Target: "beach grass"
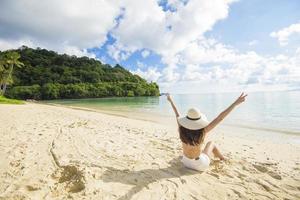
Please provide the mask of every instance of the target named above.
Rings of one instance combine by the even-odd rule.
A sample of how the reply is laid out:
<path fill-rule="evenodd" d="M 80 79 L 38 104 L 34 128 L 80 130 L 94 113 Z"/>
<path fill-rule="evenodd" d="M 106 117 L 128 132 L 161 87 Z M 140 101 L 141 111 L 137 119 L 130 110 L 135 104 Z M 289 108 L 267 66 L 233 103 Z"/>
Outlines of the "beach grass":
<path fill-rule="evenodd" d="M 0 96 L 0 104 L 24 104 L 24 101 L 20 100 L 12 99 L 7 98 L 3 96 Z"/>

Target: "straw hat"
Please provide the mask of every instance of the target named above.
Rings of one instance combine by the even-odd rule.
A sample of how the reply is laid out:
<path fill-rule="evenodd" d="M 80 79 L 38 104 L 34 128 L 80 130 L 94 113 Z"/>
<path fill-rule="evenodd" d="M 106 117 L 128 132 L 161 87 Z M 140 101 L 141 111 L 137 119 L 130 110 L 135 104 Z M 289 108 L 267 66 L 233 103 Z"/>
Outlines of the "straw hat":
<path fill-rule="evenodd" d="M 196 130 L 201 129 L 207 126 L 209 123 L 205 115 L 199 111 L 199 110 L 195 108 L 190 108 L 192 109 L 189 109 L 186 116 L 178 118 L 178 123 L 185 128 L 192 130 Z"/>

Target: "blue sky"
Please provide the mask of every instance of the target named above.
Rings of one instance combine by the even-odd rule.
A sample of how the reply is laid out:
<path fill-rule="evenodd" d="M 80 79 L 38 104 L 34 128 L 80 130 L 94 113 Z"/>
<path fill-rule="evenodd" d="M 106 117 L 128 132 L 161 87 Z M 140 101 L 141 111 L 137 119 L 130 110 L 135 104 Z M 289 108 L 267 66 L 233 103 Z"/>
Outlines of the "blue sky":
<path fill-rule="evenodd" d="M 117 64 L 119 64 L 129 70 L 134 70 L 138 68 L 138 62 L 142 62 L 146 65 L 156 66 L 160 68 L 163 68 L 164 66 L 161 62 L 161 57 L 157 54 L 154 52 L 150 53 L 145 59 L 142 55 L 142 50 L 137 51 L 132 54 L 125 60 L 116 60 L 109 55 L 107 47 L 115 42 L 115 39 L 108 35 L 108 39 L 104 45 L 99 48 L 98 47 L 94 48 L 88 49 L 88 51 L 95 54 L 97 58 L 99 58 L 102 62 L 107 63 L 108 63 L 113 66 Z"/>
<path fill-rule="evenodd" d="M 163 92 L 184 93 L 219 92 L 233 91 L 284 90 L 300 88 L 300 0 L 206 0 L 127 0 L 119 1 L 75 0 L 71 3 L 67 0 L 47 0 L 43 1 L 35 0 L 30 1 L 22 0 L 1 0 L 0 5 L 0 50 L 16 48 L 22 45 L 45 48 L 72 55 L 93 57 L 112 65 L 119 63 L 133 73 L 138 74 L 148 80 L 158 82 Z M 14 16 L 10 13 L 19 13 Z"/>
<path fill-rule="evenodd" d="M 280 47 L 276 40 L 268 35 L 274 30 L 278 30 L 291 24 L 298 23 L 300 22 L 300 0 L 290 0 L 286 1 L 278 0 L 241 0 L 232 4 L 227 18 L 216 23 L 211 31 L 209 31 L 204 35 L 215 38 L 226 44 L 230 45 L 242 51 L 246 51 L 253 50 L 264 55 L 275 55 L 279 53 L 284 53 L 287 49 L 287 47 Z M 155 53 L 145 59 L 141 55 L 141 51 L 135 53 L 126 60 L 119 62 L 128 69 L 133 70 L 137 68 L 137 61 L 141 61 L 149 65 L 155 65 L 160 67 L 164 67 L 160 62 L 160 56 L 155 54 Z M 106 44 L 100 48 L 89 49 L 96 52 L 99 57 L 104 56 L 106 61 L 114 66 L 118 62 L 110 57 L 107 53 L 106 46 L 114 41 L 110 36 Z M 296 43 L 288 45 L 288 49 L 295 50 L 300 44 L 299 38 Z M 258 45 L 249 46 L 250 41 L 257 41 Z M 160 4 L 166 10 L 166 4 Z"/>
<path fill-rule="evenodd" d="M 275 40 L 269 36 L 270 32 L 281 29 L 291 24 L 300 23 L 300 16 L 299 12 L 300 8 L 300 1 L 296 0 L 289 0 L 285 1 L 279 0 L 242 0 L 235 3 L 230 7 L 229 15 L 226 19 L 216 23 L 212 31 L 208 32 L 207 34 L 220 39 L 223 43 L 229 44 L 243 51 L 253 50 L 266 55 L 285 52 L 285 48 L 281 48 Z M 256 39 L 260 45 L 249 46 L 248 43 Z M 295 48 L 297 44 L 288 46 Z"/>

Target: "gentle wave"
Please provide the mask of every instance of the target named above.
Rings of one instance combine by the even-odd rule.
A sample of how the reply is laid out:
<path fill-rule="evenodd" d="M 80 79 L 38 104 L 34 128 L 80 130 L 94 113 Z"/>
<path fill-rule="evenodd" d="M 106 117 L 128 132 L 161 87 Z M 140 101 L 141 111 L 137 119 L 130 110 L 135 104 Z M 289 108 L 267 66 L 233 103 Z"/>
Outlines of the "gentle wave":
<path fill-rule="evenodd" d="M 132 112 L 121 111 L 117 111 L 113 109 L 105 108 L 107 109 L 92 108 L 81 106 L 64 105 L 60 104 L 52 103 L 45 103 L 47 104 L 57 106 L 61 106 L 79 110 L 89 111 L 102 113 L 116 116 L 147 121 L 158 123 L 165 125 L 176 125 L 174 117 L 162 115 L 158 114 L 159 113 L 151 112 L 143 113 L 135 111 L 136 112 L 130 111 Z M 221 124 L 225 126 L 248 129 L 271 132 L 287 134 L 296 135 L 300 136 L 300 132 L 298 131 L 289 130 L 285 129 L 281 129 L 253 126 L 249 125 L 245 125 L 226 123 Z M 175 123 L 170 123 L 170 122 L 174 122 Z"/>
<path fill-rule="evenodd" d="M 263 127 L 257 127 L 249 125 L 244 125 L 230 124 L 226 123 L 223 125 L 234 127 L 236 127 L 250 129 L 262 131 L 274 132 L 288 134 L 296 135 L 300 135 L 300 132 L 298 131 L 296 131 L 284 129 L 269 128 Z"/>
<path fill-rule="evenodd" d="M 266 92 L 250 93 L 247 99 L 247 101 L 237 108 L 224 120 L 223 124 L 228 124 L 232 126 L 274 132 L 294 134 L 300 135 L 300 100 L 300 91 L 286 91 L 284 92 Z M 142 119 L 150 121 L 170 120 L 174 115 L 174 114 L 165 96 L 159 97 L 144 97 L 122 98 L 83 99 L 75 99 L 48 101 L 49 103 L 53 103 L 71 106 L 89 108 L 115 114 L 118 114 L 126 117 Z M 232 103 L 238 94 L 236 93 L 225 93 L 223 94 L 194 94 L 172 95 L 179 111 L 183 114 L 191 107 L 197 107 L 211 120 Z"/>

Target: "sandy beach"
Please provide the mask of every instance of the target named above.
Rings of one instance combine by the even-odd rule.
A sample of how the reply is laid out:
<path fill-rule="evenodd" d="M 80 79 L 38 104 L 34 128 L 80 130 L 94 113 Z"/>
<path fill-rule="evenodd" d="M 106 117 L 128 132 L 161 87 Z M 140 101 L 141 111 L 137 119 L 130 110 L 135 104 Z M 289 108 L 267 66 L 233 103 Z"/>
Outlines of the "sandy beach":
<path fill-rule="evenodd" d="M 228 159 L 226 163 L 213 161 L 209 170 L 201 173 L 187 169 L 180 163 L 181 145 L 174 123 L 168 126 L 148 121 L 127 118 L 96 112 L 32 103 L 27 103 L 23 105 L 0 105 L 0 199 L 35 199 L 74 199 L 123 200 L 136 199 L 143 200 L 176 199 L 180 200 L 203 199 L 300 199 L 300 136 L 289 134 L 272 133 L 255 130 L 222 126 L 213 131 L 209 139 L 215 141 Z"/>

